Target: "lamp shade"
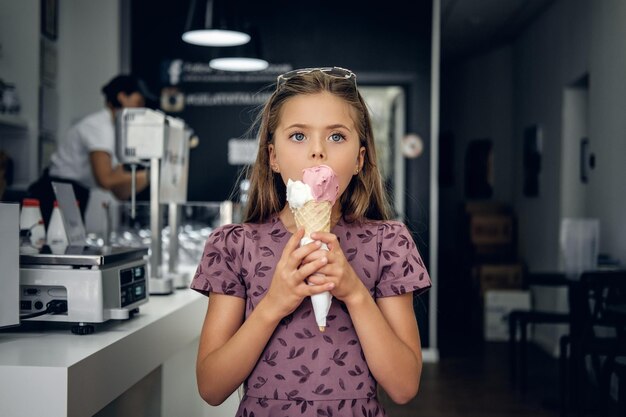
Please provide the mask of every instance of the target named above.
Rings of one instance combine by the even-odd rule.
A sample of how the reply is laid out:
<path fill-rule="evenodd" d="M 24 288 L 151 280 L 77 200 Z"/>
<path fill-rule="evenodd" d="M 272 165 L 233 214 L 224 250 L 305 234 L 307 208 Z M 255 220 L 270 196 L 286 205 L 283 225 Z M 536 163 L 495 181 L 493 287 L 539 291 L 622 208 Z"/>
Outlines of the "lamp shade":
<path fill-rule="evenodd" d="M 214 58 L 209 61 L 209 66 L 214 69 L 224 71 L 230 71 L 245 72 L 260 71 L 266 69 L 269 65 L 268 61 L 262 58 L 261 47 L 261 41 L 257 32 L 250 31 L 253 35 L 250 41 L 246 44 L 233 47 L 223 48 L 219 48 Z"/>
<path fill-rule="evenodd" d="M 204 46 L 215 46 L 219 47 L 228 46 L 235 46 L 245 44 L 250 41 L 250 35 L 240 30 L 239 29 L 234 14 L 229 14 L 228 6 L 228 2 L 215 0 L 192 0 L 189 10 L 186 23 L 185 30 L 182 36 L 183 41 L 192 44 Z"/>
<path fill-rule="evenodd" d="M 235 57 L 226 57 L 222 58 L 216 58 L 211 60 L 209 64 L 211 68 L 223 71 L 228 71 L 247 72 L 260 71 L 265 69 L 270 65 L 267 61 L 257 58 Z"/>

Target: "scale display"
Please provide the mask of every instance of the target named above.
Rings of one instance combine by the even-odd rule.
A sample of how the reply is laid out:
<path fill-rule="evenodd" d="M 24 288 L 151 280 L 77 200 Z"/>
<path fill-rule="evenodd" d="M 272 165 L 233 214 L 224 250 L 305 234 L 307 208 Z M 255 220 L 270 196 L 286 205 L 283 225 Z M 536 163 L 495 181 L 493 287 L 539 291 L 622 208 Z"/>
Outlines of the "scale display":
<path fill-rule="evenodd" d="M 141 265 L 130 268 L 120 270 L 120 303 L 121 307 L 124 307 L 135 302 L 147 298 L 146 285 L 146 269 L 144 265 Z"/>

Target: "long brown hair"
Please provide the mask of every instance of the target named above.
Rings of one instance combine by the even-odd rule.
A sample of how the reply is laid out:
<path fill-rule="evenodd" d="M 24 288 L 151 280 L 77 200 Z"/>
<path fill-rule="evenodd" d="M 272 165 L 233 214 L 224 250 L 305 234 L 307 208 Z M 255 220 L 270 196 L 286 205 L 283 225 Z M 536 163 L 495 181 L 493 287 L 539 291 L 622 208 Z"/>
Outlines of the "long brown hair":
<path fill-rule="evenodd" d="M 258 128 L 258 151 L 255 164 L 248 168 L 247 176 L 250 181 L 250 189 L 244 214 L 243 221 L 256 223 L 265 221 L 275 214 L 281 211 L 286 203 L 286 188 L 280 175 L 270 169 L 268 145 L 273 143 L 273 135 L 278 124 L 282 107 L 288 99 L 297 95 L 327 92 L 345 100 L 353 109 L 354 121 L 360 139 L 360 146 L 365 146 L 364 165 L 357 175 L 353 176 L 340 201 L 343 216 L 347 221 L 386 220 L 390 218 L 390 210 L 380 173 L 377 167 L 373 133 L 369 112 L 361 95 L 356 88 L 354 80 L 338 78 L 327 75 L 319 70 L 293 77 L 276 89 L 259 114 L 255 124 Z"/>

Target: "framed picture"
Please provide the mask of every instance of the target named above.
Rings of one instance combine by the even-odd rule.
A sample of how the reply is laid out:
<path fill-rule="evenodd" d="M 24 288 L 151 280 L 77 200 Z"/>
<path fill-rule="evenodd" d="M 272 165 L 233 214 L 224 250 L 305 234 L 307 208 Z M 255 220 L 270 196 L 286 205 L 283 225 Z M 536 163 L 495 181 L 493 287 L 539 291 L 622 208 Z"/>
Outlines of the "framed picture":
<path fill-rule="evenodd" d="M 56 40 L 58 36 L 58 0 L 41 0 L 41 33 L 47 38 L 51 40 Z"/>

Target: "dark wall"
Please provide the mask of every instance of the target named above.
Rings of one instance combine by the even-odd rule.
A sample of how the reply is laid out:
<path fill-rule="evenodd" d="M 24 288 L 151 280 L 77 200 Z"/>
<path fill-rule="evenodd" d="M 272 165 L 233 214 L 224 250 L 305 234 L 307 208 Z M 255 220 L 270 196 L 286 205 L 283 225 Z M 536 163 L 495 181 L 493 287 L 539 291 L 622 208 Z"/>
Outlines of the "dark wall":
<path fill-rule="evenodd" d="M 405 88 L 407 101 L 407 132 L 417 132 L 426 142 L 422 158 L 406 160 L 406 220 L 413 232 L 423 257 L 428 263 L 429 182 L 430 80 L 431 26 L 431 0 L 408 1 L 322 1 L 314 2 L 231 0 L 228 4 L 238 11 L 237 17 L 255 28 L 261 40 L 264 58 L 272 64 L 287 64 L 294 68 L 325 66 L 339 66 L 351 69 L 357 74 L 359 85 L 400 85 Z M 254 113 L 254 104 L 204 107 L 187 107 L 178 116 L 186 120 L 200 136 L 200 146 L 193 150 L 190 158 L 189 201 L 215 201 L 229 198 L 239 167 L 227 164 L 227 141 L 232 138 L 245 137 Z M 191 0 L 174 1 L 132 0 L 131 15 L 131 66 L 157 93 L 168 83 L 163 77 L 163 61 L 175 59 L 206 64 L 214 56 L 216 49 L 185 44 L 181 39 Z M 275 73 L 251 82 L 233 80 L 229 82 L 181 83 L 180 88 L 188 92 L 257 92 L 270 85 L 275 78 Z M 417 308 L 418 315 L 425 315 L 428 309 L 423 304 Z M 422 326 L 422 338 L 427 338 L 426 329 Z"/>

